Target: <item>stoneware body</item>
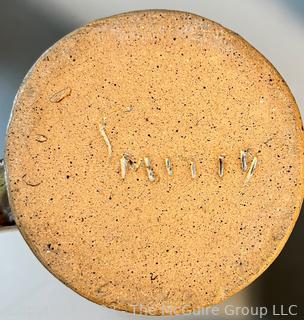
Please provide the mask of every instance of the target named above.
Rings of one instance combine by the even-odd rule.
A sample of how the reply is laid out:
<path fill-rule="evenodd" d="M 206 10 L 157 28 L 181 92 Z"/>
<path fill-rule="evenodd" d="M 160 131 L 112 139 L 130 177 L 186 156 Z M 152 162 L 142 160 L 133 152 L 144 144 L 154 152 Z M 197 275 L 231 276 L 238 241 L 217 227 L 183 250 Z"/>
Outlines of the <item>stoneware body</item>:
<path fill-rule="evenodd" d="M 120 310 L 140 312 L 141 308 L 152 308 L 153 314 L 180 313 L 219 303 L 248 285 L 268 267 L 283 248 L 299 215 L 303 197 L 303 128 L 297 105 L 287 85 L 272 65 L 240 36 L 209 20 L 189 13 L 154 10 L 122 14 L 93 22 L 67 35 L 41 56 L 26 77 L 16 98 L 8 131 L 5 163 L 10 204 L 18 227 L 31 249 L 44 266 L 59 279 L 78 293 L 96 303 Z"/>

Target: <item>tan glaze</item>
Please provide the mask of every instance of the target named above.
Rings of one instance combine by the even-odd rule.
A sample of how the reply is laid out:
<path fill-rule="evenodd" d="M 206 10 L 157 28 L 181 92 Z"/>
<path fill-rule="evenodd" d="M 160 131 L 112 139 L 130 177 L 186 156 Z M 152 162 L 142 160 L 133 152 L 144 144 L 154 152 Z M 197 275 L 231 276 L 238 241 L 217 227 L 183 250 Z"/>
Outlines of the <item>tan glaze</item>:
<path fill-rule="evenodd" d="M 301 118 L 294 99 L 282 77 L 266 59 L 238 35 L 209 20 L 187 13 L 167 11 L 148 11 L 124 14 L 93 22 L 62 39 L 39 59 L 24 81 L 16 100 L 7 140 L 6 165 L 11 203 L 21 232 L 38 259 L 58 278 L 81 295 L 101 305 L 132 312 L 135 305 L 152 308 L 154 314 L 161 314 L 164 306 L 170 306 L 180 313 L 184 305 L 190 310 L 218 303 L 239 291 L 253 281 L 272 263 L 284 246 L 298 217 L 303 197 L 303 135 Z M 162 171 L 153 183 L 147 179 L 148 162 L 142 158 L 144 167 L 122 179 L 120 170 L 122 154 L 129 154 L 138 159 L 144 157 L 150 160 L 154 172 Z M 258 160 L 257 168 L 251 168 L 251 159 L 246 172 L 241 169 L 241 152 L 249 147 Z M 174 177 L 169 176 L 163 160 L 169 157 L 174 164 Z M 104 129 L 112 146 L 111 157 L 100 128 Z M 219 176 L 219 156 L 224 156 L 224 176 Z M 243 183 L 250 169 L 255 171 L 248 185 Z"/>

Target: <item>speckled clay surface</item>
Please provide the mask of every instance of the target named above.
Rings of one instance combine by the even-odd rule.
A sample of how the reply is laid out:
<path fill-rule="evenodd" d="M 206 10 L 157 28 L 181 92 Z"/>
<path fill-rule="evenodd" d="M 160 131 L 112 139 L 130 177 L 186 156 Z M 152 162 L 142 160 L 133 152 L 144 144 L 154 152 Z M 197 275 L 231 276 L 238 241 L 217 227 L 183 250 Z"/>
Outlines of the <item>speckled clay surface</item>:
<path fill-rule="evenodd" d="M 160 315 L 163 306 L 179 307 L 185 305 L 192 309 L 220 302 L 250 283 L 269 266 L 283 247 L 297 219 L 303 198 L 303 139 L 302 124 L 296 103 L 283 79 L 267 60 L 238 35 L 209 20 L 187 13 L 164 11 L 149 11 L 125 14 L 93 22 L 62 39 L 40 58 L 27 77 L 18 94 L 8 133 L 6 160 L 11 201 L 19 228 L 31 248 L 43 264 L 68 286 L 94 302 L 121 310 L 133 311 L 132 305 L 151 307 Z M 146 169 L 143 165 L 136 171 L 128 169 L 125 180 L 121 177 L 120 159 L 125 152 L 135 159 L 150 158 L 157 181 L 149 182 Z M 240 151 L 249 149 L 248 167 L 255 155 L 259 163 L 250 182 L 245 183 L 247 173 L 241 170 Z M 105 121 L 106 134 L 112 146 L 113 153 L 111 159 L 99 126 Z M 219 177 L 218 158 L 225 155 L 224 177 Z M 170 158 L 173 168 L 173 176 L 168 176 L 164 158 Z M 197 176 L 192 179 L 190 165 L 196 162 Z"/>

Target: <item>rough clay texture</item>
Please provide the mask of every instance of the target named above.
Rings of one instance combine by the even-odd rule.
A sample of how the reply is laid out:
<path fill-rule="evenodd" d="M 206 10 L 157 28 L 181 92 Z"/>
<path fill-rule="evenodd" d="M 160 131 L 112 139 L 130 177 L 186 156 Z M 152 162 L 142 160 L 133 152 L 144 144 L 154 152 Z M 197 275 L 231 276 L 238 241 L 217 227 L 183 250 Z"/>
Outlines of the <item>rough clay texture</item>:
<path fill-rule="evenodd" d="M 250 283 L 269 266 L 283 247 L 298 217 L 303 197 L 303 130 L 299 112 L 293 97 L 283 79 L 266 59 L 238 35 L 209 20 L 187 13 L 164 11 L 149 11 L 124 14 L 93 22 L 62 39 L 40 58 L 28 75 L 19 92 L 8 132 L 6 159 L 11 203 L 21 232 L 36 256 L 57 277 L 80 294 L 97 303 L 122 310 L 133 311 L 132 305 L 151 307 L 160 315 L 163 306 L 179 307 L 185 305 L 193 309 L 222 301 Z M 143 165 L 135 172 L 129 168 L 125 180 L 121 176 L 120 159 L 125 152 L 135 159 L 150 158 L 156 177 L 156 182 L 149 182 L 146 169 Z M 241 170 L 240 151 L 249 149 L 248 167 L 255 155 L 259 163 L 249 183 L 245 183 L 247 173 Z M 105 118 L 105 133 L 113 147 L 113 155 L 109 159 L 108 148 L 99 129 Z M 168 176 L 164 158 L 170 158 L 173 168 L 173 177 Z M 218 177 L 220 155 L 225 156 L 223 177 Z M 193 161 L 197 166 L 197 177 L 192 179 L 190 165 Z"/>

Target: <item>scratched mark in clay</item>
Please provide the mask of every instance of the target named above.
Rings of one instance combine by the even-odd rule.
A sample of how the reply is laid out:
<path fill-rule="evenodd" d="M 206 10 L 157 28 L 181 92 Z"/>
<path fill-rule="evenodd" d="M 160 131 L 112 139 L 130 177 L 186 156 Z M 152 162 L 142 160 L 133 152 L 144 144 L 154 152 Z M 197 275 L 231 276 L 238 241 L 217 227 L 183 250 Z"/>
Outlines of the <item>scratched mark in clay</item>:
<path fill-rule="evenodd" d="M 110 159 L 112 156 L 112 146 L 108 137 L 106 133 L 106 124 L 105 119 L 106 121 L 105 117 L 100 126 L 100 132 L 108 149 L 108 154 Z"/>
<path fill-rule="evenodd" d="M 169 176 L 173 176 L 173 167 L 170 159 L 168 158 L 166 158 L 165 161 L 166 168 Z"/>
<path fill-rule="evenodd" d="M 219 176 L 222 177 L 224 176 L 224 163 L 225 157 L 223 156 L 219 156 Z"/>
<path fill-rule="evenodd" d="M 241 151 L 241 157 L 242 171 L 245 172 L 247 171 L 247 150 L 243 151 Z"/>
<path fill-rule="evenodd" d="M 42 180 L 41 182 L 34 182 L 29 180 L 27 176 L 27 174 L 24 174 L 22 177 L 22 181 L 27 185 L 32 187 L 36 187 L 42 184 Z"/>
<path fill-rule="evenodd" d="M 35 138 L 36 141 L 40 143 L 46 142 L 48 139 L 45 135 L 39 134 L 37 134 Z"/>
<path fill-rule="evenodd" d="M 65 98 L 69 96 L 70 96 L 71 92 L 71 88 L 67 87 L 63 89 L 56 93 L 52 96 L 51 96 L 49 100 L 50 100 L 50 102 L 54 103 L 58 103 L 62 101 Z"/>
<path fill-rule="evenodd" d="M 191 175 L 193 179 L 196 178 L 197 174 L 197 169 L 196 164 L 195 162 L 191 162 L 190 166 L 191 168 Z"/>
<path fill-rule="evenodd" d="M 248 183 L 251 179 L 252 178 L 255 171 L 256 171 L 258 161 L 257 158 L 258 157 L 254 157 L 249 170 L 246 178 L 246 183 Z"/>
<path fill-rule="evenodd" d="M 152 166 L 151 162 L 149 158 L 145 157 L 144 160 L 145 165 L 147 170 L 148 176 L 149 181 L 154 182 L 156 179 Z"/>
<path fill-rule="evenodd" d="M 126 153 L 125 153 L 120 160 L 121 175 L 122 179 L 125 179 L 126 177 L 128 167 L 130 167 L 133 171 L 137 171 L 140 167 L 142 163 L 142 159 L 139 159 L 139 161 L 135 161 L 137 160 L 132 156 Z"/>

